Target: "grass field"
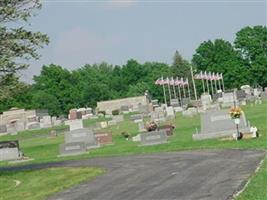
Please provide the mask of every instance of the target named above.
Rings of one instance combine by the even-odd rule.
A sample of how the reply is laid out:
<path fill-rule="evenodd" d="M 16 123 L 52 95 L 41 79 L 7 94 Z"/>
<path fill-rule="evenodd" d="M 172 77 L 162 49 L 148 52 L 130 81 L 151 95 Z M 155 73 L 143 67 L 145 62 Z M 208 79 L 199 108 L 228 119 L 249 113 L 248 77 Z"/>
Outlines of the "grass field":
<path fill-rule="evenodd" d="M 51 195 L 55 193 L 70 187 L 83 181 L 87 181 L 103 173 L 103 169 L 91 168 L 50 168 L 48 169 L 37 170 L 14 172 L 6 172 L 0 173 L 0 200 L 13 200 L 17 199 L 26 200 L 40 200 L 45 199 Z"/>
<path fill-rule="evenodd" d="M 57 157 L 59 148 L 59 144 L 63 143 L 64 138 L 62 134 L 55 138 L 49 138 L 45 136 L 49 130 L 43 130 L 31 132 L 24 132 L 14 136 L 6 136 L 0 137 L 0 140 L 19 139 L 21 148 L 25 155 L 35 160 L 26 163 L 39 163 L 73 159 L 79 159 L 91 157 L 108 156 L 131 154 L 147 153 L 184 150 L 197 149 L 209 149 L 232 148 L 261 149 L 267 150 L 267 101 L 260 105 L 247 105 L 242 108 L 245 112 L 247 119 L 250 121 L 251 125 L 256 125 L 260 133 L 260 137 L 256 139 L 248 139 L 239 141 L 214 139 L 199 141 L 192 141 L 192 135 L 196 130 L 196 128 L 200 129 L 200 117 L 196 116 L 191 118 L 185 118 L 178 114 L 175 121 L 176 127 L 174 135 L 169 139 L 169 143 L 151 146 L 138 146 L 139 144 L 131 141 L 127 141 L 119 134 L 123 131 L 128 132 L 131 136 L 135 136 L 137 133 L 137 124 L 135 124 L 129 120 L 129 115 L 125 116 L 126 120 L 124 122 L 106 129 L 112 131 L 113 135 L 113 141 L 114 145 L 109 145 L 93 150 L 83 155 L 66 157 Z M 262 168 L 252 180 L 247 189 L 241 195 L 238 199 L 240 200 L 249 199 L 267 199 L 267 194 L 264 186 L 267 185 L 267 166 L 266 161 Z M 96 120 L 88 120 L 84 121 L 84 125 L 87 127 L 102 119 Z M 6 162 L 1 162 L 0 165 L 4 166 L 11 165 Z M 59 127 L 60 130 L 67 127 Z M 43 137 L 37 137 L 38 135 Z"/>

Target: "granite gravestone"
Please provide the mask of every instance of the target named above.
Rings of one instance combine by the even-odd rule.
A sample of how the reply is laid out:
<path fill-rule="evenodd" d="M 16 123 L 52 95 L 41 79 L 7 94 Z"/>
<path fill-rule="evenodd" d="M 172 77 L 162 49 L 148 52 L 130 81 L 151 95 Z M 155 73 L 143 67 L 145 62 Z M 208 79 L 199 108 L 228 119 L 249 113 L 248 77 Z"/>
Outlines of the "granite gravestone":
<path fill-rule="evenodd" d="M 235 97 L 234 93 L 232 92 L 228 92 L 230 93 L 223 93 L 222 102 L 222 106 L 223 108 L 230 107 L 234 106 L 234 102 L 236 98 Z"/>
<path fill-rule="evenodd" d="M 92 130 L 83 128 L 84 129 L 78 129 L 70 131 L 65 133 L 65 144 L 60 145 L 60 154 L 63 155 L 70 155 L 74 154 L 83 153 L 88 149 L 96 148 L 99 147 L 96 140 L 95 136 Z"/>
<path fill-rule="evenodd" d="M 179 107 L 180 106 L 179 101 L 178 99 L 171 99 L 170 101 L 170 105 L 174 107 Z"/>
<path fill-rule="evenodd" d="M 152 145 L 165 143 L 167 142 L 167 138 L 166 131 L 164 130 L 160 130 L 158 131 L 154 131 L 148 132 L 141 134 L 140 135 L 141 141 L 141 145 Z"/>
<path fill-rule="evenodd" d="M 118 123 L 125 121 L 124 120 L 124 116 L 122 115 L 115 115 L 114 117 L 113 115 L 113 120 L 114 120 Z"/>
<path fill-rule="evenodd" d="M 27 123 L 27 127 L 26 128 L 30 130 L 36 129 L 40 129 L 40 123 L 38 122 L 29 122 L 31 123 Z"/>
<path fill-rule="evenodd" d="M 141 132 L 145 132 L 146 131 L 145 127 L 144 122 L 139 122 L 138 125 L 138 131 Z"/>
<path fill-rule="evenodd" d="M 19 145 L 18 141 L 1 141 L 0 144 L 0 161 L 15 160 L 19 159 L 22 156 L 19 150 Z"/>
<path fill-rule="evenodd" d="M 79 119 L 75 119 L 77 120 L 71 120 L 65 121 L 65 125 L 69 125 L 69 129 L 70 131 L 78 129 L 82 129 L 83 127 L 83 120 Z"/>
<path fill-rule="evenodd" d="M 52 123 L 51 116 L 47 115 L 49 116 L 43 116 L 43 117 L 40 121 L 41 123 L 40 124 L 41 128 L 47 128 L 52 127 Z"/>
<path fill-rule="evenodd" d="M 166 108 L 166 117 L 169 119 L 174 119 L 175 118 L 175 114 L 174 109 L 172 106 L 170 106 Z"/>
<path fill-rule="evenodd" d="M 214 110 L 212 111 L 208 111 L 204 113 L 201 113 L 201 132 L 199 133 L 193 134 L 193 139 L 198 140 L 212 138 L 216 138 L 228 136 L 232 136 L 237 130 L 236 131 L 236 126 L 233 119 L 232 120 L 229 114 L 229 110 Z M 246 120 L 245 115 L 243 112 L 240 119 L 239 129 L 241 133 L 248 133 L 250 132 L 250 128 Z"/>
<path fill-rule="evenodd" d="M 112 126 L 117 125 L 117 121 L 115 120 L 111 120 L 107 122 L 108 126 Z"/>
<path fill-rule="evenodd" d="M 201 102 L 203 109 L 203 110 L 207 110 L 212 103 L 211 95 L 209 94 L 208 94 L 205 93 L 201 95 Z"/>
<path fill-rule="evenodd" d="M 2 133 L 6 133 L 7 132 L 7 128 L 6 125 L 0 125 L 0 135 Z"/>
<path fill-rule="evenodd" d="M 101 133 L 96 133 L 95 136 L 98 143 L 98 144 L 103 145 L 108 144 L 112 144 L 112 133 L 110 132 L 99 132 Z"/>
<path fill-rule="evenodd" d="M 143 120 L 143 115 L 141 114 L 134 114 L 136 115 L 131 115 L 130 118 L 132 120 L 136 123 L 142 122 Z"/>
<path fill-rule="evenodd" d="M 172 125 L 161 125 L 163 126 L 159 126 L 158 129 L 159 130 L 164 130 L 165 131 L 167 136 L 172 136 L 173 134 L 174 126 Z"/>

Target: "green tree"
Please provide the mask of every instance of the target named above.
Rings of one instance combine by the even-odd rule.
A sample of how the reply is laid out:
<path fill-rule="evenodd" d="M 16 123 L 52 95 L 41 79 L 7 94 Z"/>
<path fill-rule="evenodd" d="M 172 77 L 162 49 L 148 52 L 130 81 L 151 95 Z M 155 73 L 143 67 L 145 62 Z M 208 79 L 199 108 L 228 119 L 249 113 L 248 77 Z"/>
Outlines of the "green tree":
<path fill-rule="evenodd" d="M 249 70 L 250 78 L 250 83 L 254 85 L 255 84 L 261 85 L 266 88 L 267 84 L 267 27 L 265 26 L 258 26 L 250 27 L 248 26 L 243 28 L 238 32 L 236 33 L 236 37 L 234 42 L 235 46 L 235 47 L 242 57 L 244 61 L 245 65 Z"/>
<path fill-rule="evenodd" d="M 21 61 L 25 60 L 34 59 L 38 59 L 39 57 L 37 50 L 47 44 L 48 44 L 49 40 L 47 36 L 39 32 L 33 32 L 25 29 L 22 25 L 18 24 L 18 22 L 27 22 L 29 18 L 33 15 L 35 10 L 41 9 L 41 4 L 39 0 L 2 0 L 0 3 L 0 76 L 1 90 L 7 94 L 17 86 L 14 82 L 15 78 L 11 79 L 10 78 L 6 79 L 6 76 L 14 75 L 18 71 L 26 68 L 29 66 Z"/>
<path fill-rule="evenodd" d="M 171 67 L 171 70 L 174 77 L 184 77 L 184 78 L 192 76 L 190 74 L 190 64 L 187 60 L 183 59 L 183 58 L 179 52 L 177 51 L 176 51 L 173 58 L 173 63 Z"/>
<path fill-rule="evenodd" d="M 207 71 L 223 73 L 224 77 L 224 80 L 226 88 L 230 88 L 242 86 L 240 85 L 248 83 L 248 69 L 245 67 L 241 58 L 237 51 L 236 52 L 234 48 L 230 42 L 220 39 L 216 39 L 214 42 L 210 41 L 206 41 L 200 44 L 200 46 L 196 49 L 196 53 L 193 56 L 192 62 L 196 69 L 200 71 Z"/>

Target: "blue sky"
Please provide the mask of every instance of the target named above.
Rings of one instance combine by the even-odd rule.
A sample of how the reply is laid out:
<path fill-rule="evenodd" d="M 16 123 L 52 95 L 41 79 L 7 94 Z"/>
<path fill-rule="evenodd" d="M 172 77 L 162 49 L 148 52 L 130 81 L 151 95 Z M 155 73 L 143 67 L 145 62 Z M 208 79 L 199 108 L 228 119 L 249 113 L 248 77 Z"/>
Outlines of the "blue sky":
<path fill-rule="evenodd" d="M 31 62 L 28 70 L 22 72 L 22 78 L 31 83 L 32 75 L 39 75 L 42 65 L 52 63 L 61 65 L 71 70 L 76 69 L 87 63 L 91 64 L 105 61 L 111 64 L 118 65 L 126 64 L 127 60 L 132 58 L 137 60 L 142 63 L 146 61 L 155 61 L 171 63 L 174 52 L 178 50 L 185 58 L 190 60 L 196 49 L 201 42 L 221 38 L 233 42 L 236 32 L 245 26 L 263 25 L 267 25 L 267 1 L 239 1 L 235 0 L 231 1 L 223 1 L 219 0 L 209 1 L 182 1 L 176 0 L 156 1 L 135 0 L 121 1 L 89 1 L 77 0 L 70 1 L 66 0 L 62 1 L 58 0 L 43 0 L 43 7 L 30 21 L 32 30 L 46 33 L 50 38 L 50 44 L 43 49 L 39 51 L 42 56 L 40 60 Z"/>

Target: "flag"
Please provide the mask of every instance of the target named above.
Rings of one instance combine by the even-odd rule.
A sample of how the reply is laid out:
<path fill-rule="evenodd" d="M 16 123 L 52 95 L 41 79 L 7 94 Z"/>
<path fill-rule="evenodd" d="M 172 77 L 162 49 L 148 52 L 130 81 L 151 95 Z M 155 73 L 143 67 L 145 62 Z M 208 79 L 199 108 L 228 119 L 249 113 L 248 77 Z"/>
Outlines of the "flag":
<path fill-rule="evenodd" d="M 183 83 L 184 87 L 185 86 L 189 85 L 188 80 L 188 78 L 186 78 L 186 79 Z"/>
<path fill-rule="evenodd" d="M 175 83 L 173 78 L 172 76 L 169 82 L 170 85 L 174 85 Z"/>
<path fill-rule="evenodd" d="M 169 84 L 170 82 L 168 77 L 167 77 L 164 82 L 164 84 Z"/>

